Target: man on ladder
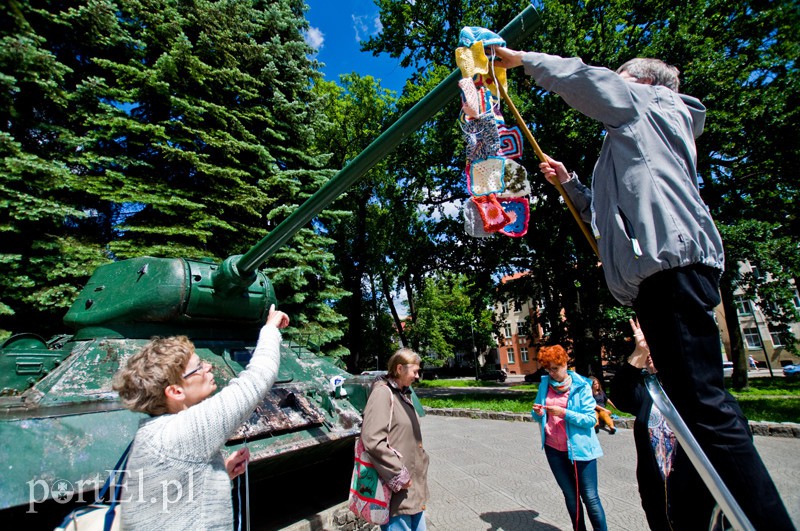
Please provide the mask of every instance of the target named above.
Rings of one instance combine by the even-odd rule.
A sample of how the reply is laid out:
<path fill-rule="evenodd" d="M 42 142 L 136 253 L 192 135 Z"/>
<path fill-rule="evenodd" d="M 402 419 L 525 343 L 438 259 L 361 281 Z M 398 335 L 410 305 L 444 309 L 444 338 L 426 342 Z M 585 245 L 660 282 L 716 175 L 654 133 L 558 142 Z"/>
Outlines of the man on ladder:
<path fill-rule="evenodd" d="M 607 134 L 588 189 L 559 162 L 548 157 L 540 166 L 550 183 L 560 183 L 586 223 L 591 223 L 609 288 L 620 303 L 634 307 L 664 387 L 669 397 L 755 529 L 795 529 L 768 472 L 753 444 L 749 425 L 734 398 L 724 389 L 719 334 L 712 310 L 719 304 L 719 277 L 725 264 L 721 238 L 700 195 L 697 180 L 695 139 L 703 130 L 706 110 L 698 99 L 678 93 L 678 70 L 656 59 L 633 59 L 615 71 L 584 64 L 579 58 L 567 58 L 532 52 L 522 52 L 496 46 L 497 65 L 509 68 L 520 66 L 543 88 L 558 94 L 573 108 L 604 124 Z"/>

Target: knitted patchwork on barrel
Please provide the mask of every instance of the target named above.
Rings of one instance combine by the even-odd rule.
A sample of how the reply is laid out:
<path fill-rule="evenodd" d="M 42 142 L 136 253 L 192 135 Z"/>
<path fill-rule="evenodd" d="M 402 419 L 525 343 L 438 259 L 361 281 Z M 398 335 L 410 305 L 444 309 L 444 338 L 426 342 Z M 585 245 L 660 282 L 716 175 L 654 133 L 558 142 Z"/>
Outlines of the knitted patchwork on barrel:
<path fill-rule="evenodd" d="M 473 237 L 487 237 L 496 232 L 515 237 L 523 236 L 527 231 L 530 214 L 528 196 L 531 192 L 525 168 L 513 160 L 522 156 L 522 136 L 519 128 L 506 126 L 500 107 L 499 83 L 507 90 L 507 69 L 495 65 L 495 55 L 492 49 L 491 58 L 486 56 L 485 46 L 504 45 L 504 40 L 495 33 L 480 27 L 466 27 L 461 30 L 460 44 L 455 53 L 456 62 L 463 77 L 458 83 L 461 95 L 462 109 L 459 118 L 465 138 L 467 163 L 466 167 L 467 189 L 471 197 L 464 209 L 464 220 L 465 232 Z"/>
<path fill-rule="evenodd" d="M 507 225 L 511 220 L 494 195 L 486 196 L 474 196 L 470 198 L 477 208 L 483 222 L 485 231 L 490 232 L 494 232 L 498 231 Z"/>
<path fill-rule="evenodd" d="M 505 190 L 504 177 L 506 159 L 495 156 L 469 163 L 467 167 L 468 185 L 468 189 L 471 194 L 475 196 L 481 196 L 503 192 Z"/>
<path fill-rule="evenodd" d="M 495 232 L 487 232 L 484 227 L 484 223 L 478 206 L 472 201 L 466 201 L 464 207 L 464 229 L 468 236 L 484 238 L 493 236 Z"/>
<path fill-rule="evenodd" d="M 481 159 L 487 159 L 491 157 L 496 157 L 500 147 L 500 140 L 496 123 L 493 114 L 487 113 L 468 121 L 462 126 L 466 145 L 466 156 L 468 163 L 474 162 Z"/>
<path fill-rule="evenodd" d="M 518 126 L 510 127 L 503 123 L 497 125 L 500 143 L 500 148 L 497 154 L 504 157 L 516 159 L 521 157 L 522 153 L 522 134 Z"/>
<path fill-rule="evenodd" d="M 529 181 L 527 177 L 527 170 L 515 161 L 511 159 L 506 159 L 506 163 L 504 169 L 504 183 L 505 187 L 503 193 L 498 193 L 498 197 L 506 198 L 513 197 L 521 197 L 531 195 L 531 190 Z"/>
<path fill-rule="evenodd" d="M 528 197 L 513 197 L 499 200 L 500 204 L 504 211 L 510 219 L 509 223 L 502 228 L 498 232 L 507 236 L 514 237 L 523 237 L 527 232 L 530 214 L 530 209 Z"/>

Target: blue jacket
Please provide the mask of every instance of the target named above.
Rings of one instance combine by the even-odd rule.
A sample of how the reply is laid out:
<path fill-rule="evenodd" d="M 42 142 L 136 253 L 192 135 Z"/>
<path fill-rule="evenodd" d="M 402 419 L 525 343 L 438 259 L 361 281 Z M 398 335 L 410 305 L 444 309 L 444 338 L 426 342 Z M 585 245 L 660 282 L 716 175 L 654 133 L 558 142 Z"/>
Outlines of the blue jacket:
<path fill-rule="evenodd" d="M 571 461 L 588 461 L 601 457 L 603 453 L 594 430 L 596 420 L 595 413 L 595 402 L 592 393 L 590 380 L 572 371 L 567 371 L 572 378 L 572 383 L 569 394 L 565 417 L 565 424 L 567 437 L 568 455 Z M 549 387 L 549 376 L 542 376 L 541 381 L 535 403 L 544 405 Z M 546 411 L 543 415 L 537 415 L 532 409 L 531 413 L 535 421 L 540 423 L 541 429 L 542 449 L 546 441 L 544 428 L 547 421 Z"/>
<path fill-rule="evenodd" d="M 532 52 L 523 57 L 524 70 L 544 89 L 557 93 L 570 106 L 589 117 L 602 122 L 607 132 L 593 173 L 591 190 L 575 179 L 565 182 L 564 188 L 585 221 L 591 223 L 598 246 L 608 287 L 617 300 L 629 306 L 637 298 L 641 281 L 658 272 L 699 263 L 722 270 L 724 266 L 723 242 L 699 193 L 697 170 L 697 152 L 694 139 L 702 133 L 705 119 L 705 107 L 695 98 L 674 92 L 666 87 L 630 82 L 609 69 L 585 65 L 579 58 L 567 58 Z"/>

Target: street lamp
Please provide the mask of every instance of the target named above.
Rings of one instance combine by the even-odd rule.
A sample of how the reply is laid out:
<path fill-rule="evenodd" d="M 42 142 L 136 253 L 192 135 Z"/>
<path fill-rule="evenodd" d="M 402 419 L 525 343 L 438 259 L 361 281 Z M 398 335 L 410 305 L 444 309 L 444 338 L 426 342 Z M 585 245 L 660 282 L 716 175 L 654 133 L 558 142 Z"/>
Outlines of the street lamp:
<path fill-rule="evenodd" d="M 472 323 L 470 323 L 471 331 L 473 356 L 475 364 L 476 376 L 476 381 L 479 380 L 479 366 L 477 352 L 477 348 L 475 344 L 474 332 L 474 328 Z"/>

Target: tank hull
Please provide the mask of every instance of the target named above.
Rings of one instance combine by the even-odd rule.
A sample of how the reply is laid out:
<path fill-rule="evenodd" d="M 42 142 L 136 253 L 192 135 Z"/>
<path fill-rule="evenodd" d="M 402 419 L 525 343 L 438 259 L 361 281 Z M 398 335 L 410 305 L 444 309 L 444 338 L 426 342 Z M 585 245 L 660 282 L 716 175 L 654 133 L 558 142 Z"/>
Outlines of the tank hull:
<path fill-rule="evenodd" d="M 66 342 L 62 362 L 44 378 L 20 395 L 0 397 L 0 462 L 5 464 L 0 480 L 0 510 L 25 507 L 25 514 L 37 514 L 37 508 L 50 500 L 64 504 L 94 500 L 95 493 L 135 434 L 144 415 L 126 410 L 111 387 L 113 376 L 125 359 L 144 345 L 147 340 L 113 339 Z M 281 366 L 276 384 L 254 414 L 231 438 L 223 451 L 231 453 L 246 443 L 251 453 L 251 481 L 258 482 L 264 477 L 276 475 L 318 462 L 352 444 L 360 429 L 361 411 L 344 396 L 338 396 L 330 382 L 333 377 L 341 381 L 351 376 L 326 360 L 298 346 L 284 342 L 281 346 Z M 210 341 L 196 340 L 196 351 L 201 358 L 211 363 L 219 389 L 243 369 L 254 346 L 255 341 Z"/>

